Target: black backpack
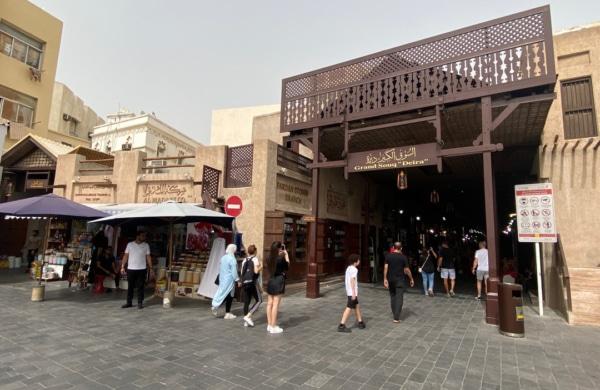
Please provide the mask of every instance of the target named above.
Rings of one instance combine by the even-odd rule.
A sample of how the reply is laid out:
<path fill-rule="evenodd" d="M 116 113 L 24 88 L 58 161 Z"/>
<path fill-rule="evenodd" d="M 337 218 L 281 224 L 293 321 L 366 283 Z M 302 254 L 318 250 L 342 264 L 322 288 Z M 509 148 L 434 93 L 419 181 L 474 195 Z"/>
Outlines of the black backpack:
<path fill-rule="evenodd" d="M 242 282 L 244 285 L 252 283 L 254 283 L 255 280 L 254 265 L 253 257 L 248 257 L 244 263 L 244 265 L 242 271 Z"/>

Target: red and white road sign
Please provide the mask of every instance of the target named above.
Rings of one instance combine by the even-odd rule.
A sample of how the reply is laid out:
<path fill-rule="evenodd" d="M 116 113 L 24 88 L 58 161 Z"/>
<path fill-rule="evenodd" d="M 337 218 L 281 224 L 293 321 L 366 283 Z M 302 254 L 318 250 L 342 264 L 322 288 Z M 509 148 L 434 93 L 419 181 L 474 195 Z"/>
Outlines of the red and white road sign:
<path fill-rule="evenodd" d="M 557 242 L 557 234 L 554 210 L 553 188 L 551 183 L 537 183 L 539 184 L 516 185 L 515 190 L 518 237 L 518 242 Z"/>
<path fill-rule="evenodd" d="M 231 196 L 226 200 L 225 207 L 225 213 L 233 217 L 238 217 L 241 213 L 243 209 L 243 204 L 241 198 L 237 196 Z"/>

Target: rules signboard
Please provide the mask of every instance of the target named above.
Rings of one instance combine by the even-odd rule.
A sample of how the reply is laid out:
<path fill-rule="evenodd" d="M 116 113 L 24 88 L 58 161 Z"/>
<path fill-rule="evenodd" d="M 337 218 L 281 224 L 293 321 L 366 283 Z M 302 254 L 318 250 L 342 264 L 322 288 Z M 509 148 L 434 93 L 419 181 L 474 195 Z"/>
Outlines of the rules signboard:
<path fill-rule="evenodd" d="M 557 234 L 555 220 L 553 190 L 551 183 L 537 183 L 538 184 L 515 185 L 515 191 L 517 220 L 518 238 L 518 242 L 548 242 L 552 243 L 557 242 Z"/>

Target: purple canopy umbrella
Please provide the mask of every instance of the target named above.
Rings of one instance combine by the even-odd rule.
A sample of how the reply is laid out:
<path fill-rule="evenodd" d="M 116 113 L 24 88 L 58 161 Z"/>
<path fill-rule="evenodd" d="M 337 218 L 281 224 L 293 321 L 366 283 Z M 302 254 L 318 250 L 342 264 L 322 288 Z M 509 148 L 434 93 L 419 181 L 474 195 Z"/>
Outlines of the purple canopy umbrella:
<path fill-rule="evenodd" d="M 106 217 L 110 215 L 93 208 L 85 206 L 54 194 L 47 194 L 41 196 L 28 198 L 0 204 L 0 215 L 22 217 L 44 217 L 69 219 L 94 219 Z"/>
<path fill-rule="evenodd" d="M 41 196 L 28 198 L 0 204 L 0 216 L 31 217 L 40 217 L 66 219 L 81 219 L 86 220 L 102 218 L 110 215 L 72 201 L 60 196 L 53 194 L 47 194 Z M 49 229 L 47 229 L 43 245 L 43 253 L 45 253 L 48 241 Z M 41 285 L 41 274 L 39 282 Z"/>

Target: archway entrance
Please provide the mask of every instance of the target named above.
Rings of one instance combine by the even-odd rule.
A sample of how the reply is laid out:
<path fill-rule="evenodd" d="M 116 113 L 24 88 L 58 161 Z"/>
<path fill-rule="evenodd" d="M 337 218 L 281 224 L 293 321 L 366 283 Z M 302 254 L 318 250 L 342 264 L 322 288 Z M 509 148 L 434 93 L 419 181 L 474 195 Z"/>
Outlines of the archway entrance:
<path fill-rule="evenodd" d="M 498 197 L 497 185 L 501 182 L 497 172 L 511 169 L 513 162 L 518 162 L 519 172 L 532 172 L 533 160 L 549 107 L 554 97 L 553 89 L 556 78 L 549 7 L 540 7 L 445 34 L 285 79 L 282 90 L 281 132 L 289 132 L 288 142 L 301 142 L 313 151 L 312 178 L 312 215 L 309 220 L 309 260 L 307 282 L 307 297 L 319 297 L 319 263 L 323 263 L 323 241 L 320 236 L 320 171 L 340 167 L 345 177 L 379 171 L 407 169 L 431 170 L 434 175 L 473 173 L 478 178 L 483 200 L 484 220 L 490 260 L 490 290 L 486 304 L 486 322 L 496 324 L 498 320 L 499 238 L 498 199 L 513 191 L 502 191 Z M 371 193 L 367 191 L 362 238 L 363 257 L 368 257 Z M 453 167 L 454 161 L 462 161 L 463 168 Z M 525 155 L 522 161 L 514 156 Z M 368 178 L 364 185 L 370 186 Z"/>

